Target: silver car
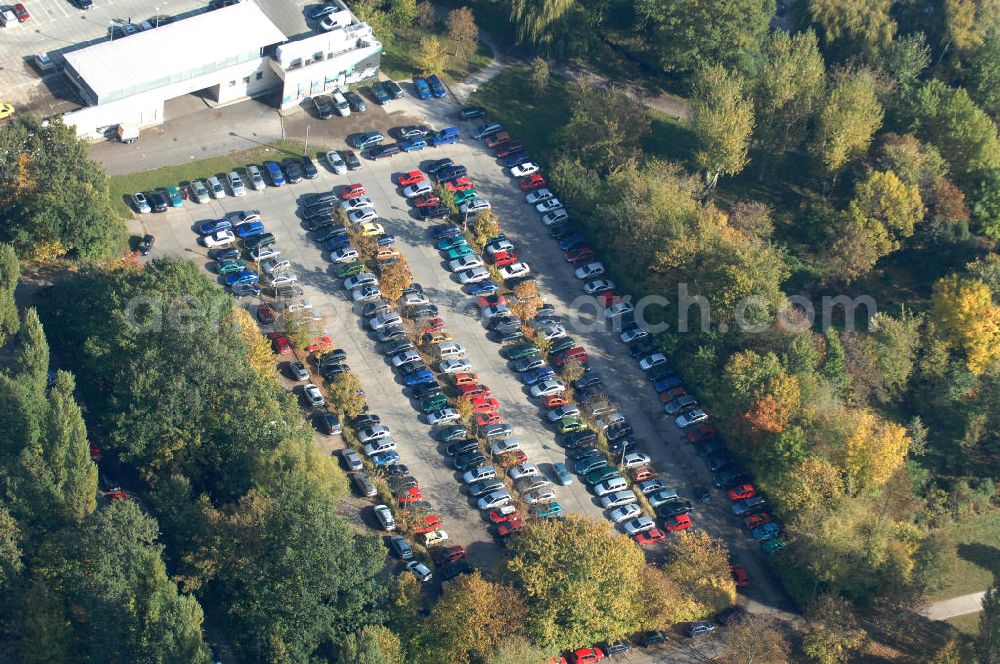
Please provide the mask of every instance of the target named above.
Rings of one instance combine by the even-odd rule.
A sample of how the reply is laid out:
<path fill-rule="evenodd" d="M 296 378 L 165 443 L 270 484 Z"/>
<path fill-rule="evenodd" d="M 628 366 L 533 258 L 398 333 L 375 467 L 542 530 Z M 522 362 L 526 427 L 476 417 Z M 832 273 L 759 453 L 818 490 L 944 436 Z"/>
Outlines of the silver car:
<path fill-rule="evenodd" d="M 246 171 L 251 189 L 258 191 L 262 190 L 266 188 L 266 184 L 262 176 L 260 169 L 255 165 L 251 164 L 246 167 Z"/>
<path fill-rule="evenodd" d="M 207 179 L 207 187 L 212 198 L 217 199 L 225 198 L 226 194 L 225 190 L 218 178 L 213 175 Z"/>
<path fill-rule="evenodd" d="M 244 184 L 238 173 L 236 171 L 232 171 L 227 174 L 227 178 L 233 195 L 237 197 L 246 195 L 246 189 Z"/>
<path fill-rule="evenodd" d="M 342 174 L 347 172 L 347 166 L 345 162 L 338 151 L 332 150 L 326 153 L 326 158 L 331 168 L 335 174 Z"/>

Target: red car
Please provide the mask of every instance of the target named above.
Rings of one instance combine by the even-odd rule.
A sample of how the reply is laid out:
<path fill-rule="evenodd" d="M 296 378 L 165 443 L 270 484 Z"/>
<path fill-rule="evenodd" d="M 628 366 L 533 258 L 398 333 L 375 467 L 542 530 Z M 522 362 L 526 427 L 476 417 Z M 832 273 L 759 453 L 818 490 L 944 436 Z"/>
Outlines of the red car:
<path fill-rule="evenodd" d="M 554 395 L 547 397 L 543 403 L 544 408 L 550 410 L 557 407 L 569 405 L 569 401 L 565 399 L 562 395 Z"/>
<path fill-rule="evenodd" d="M 583 261 L 589 261 L 595 258 L 595 252 L 591 247 L 583 246 L 565 251 L 565 260 L 572 263 Z"/>
<path fill-rule="evenodd" d="M 507 304 L 507 298 L 502 294 L 492 294 L 490 295 L 480 296 L 477 301 L 478 306 L 482 308 L 487 307 Z"/>
<path fill-rule="evenodd" d="M 675 387 L 660 393 L 660 401 L 665 404 L 670 402 L 677 398 L 688 394 L 684 388 L 680 387 Z"/>
<path fill-rule="evenodd" d="M 129 497 L 127 493 L 118 486 L 110 488 L 107 492 L 102 493 L 106 496 L 113 500 L 120 501 L 128 501 Z"/>
<path fill-rule="evenodd" d="M 428 322 L 426 327 L 422 330 L 422 334 L 434 333 L 443 331 L 445 328 L 445 323 L 443 319 L 439 318 L 433 318 Z"/>
<path fill-rule="evenodd" d="M 453 375 L 453 380 L 456 386 L 459 386 L 469 384 L 478 383 L 478 375 L 474 373 L 464 372 Z"/>
<path fill-rule="evenodd" d="M 19 22 L 22 23 L 27 21 L 30 19 L 30 15 L 23 4 L 18 3 L 13 6 L 13 10 Z"/>
<path fill-rule="evenodd" d="M 91 444 L 89 448 L 90 450 L 90 456 L 93 461 L 100 461 L 102 456 L 100 448 Z"/>
<path fill-rule="evenodd" d="M 648 467 L 644 466 L 642 467 L 633 469 L 630 471 L 633 481 L 640 482 L 652 479 L 656 477 L 656 473 Z"/>
<path fill-rule="evenodd" d="M 569 660 L 570 664 L 593 664 L 604 659 L 605 655 L 601 649 L 596 647 L 588 647 L 579 649 L 570 654 Z"/>
<path fill-rule="evenodd" d="M 527 462 L 528 458 L 527 454 L 522 450 L 515 450 L 510 452 L 506 452 L 500 455 L 497 460 L 497 465 L 506 468 L 523 463 Z"/>
<path fill-rule="evenodd" d="M 272 339 L 272 347 L 273 351 L 279 354 L 286 354 L 291 353 L 292 349 L 288 340 L 282 333 L 276 333 L 269 337 Z"/>
<path fill-rule="evenodd" d="M 614 291 L 608 291 L 598 295 L 598 297 L 604 307 L 609 307 L 617 303 L 623 299 L 622 295 Z"/>
<path fill-rule="evenodd" d="M 729 489 L 727 493 L 729 498 L 734 501 L 753 497 L 757 494 L 755 487 L 751 484 L 745 484 Z"/>
<path fill-rule="evenodd" d="M 400 175 L 397 183 L 401 186 L 405 186 L 415 184 L 422 182 L 425 178 L 422 172 L 414 170 Z"/>
<path fill-rule="evenodd" d="M 445 182 L 443 186 L 449 191 L 454 192 L 459 192 L 472 189 L 474 185 L 470 179 L 466 177 L 460 177 L 453 180 Z"/>
<path fill-rule="evenodd" d="M 498 267 L 510 265 L 517 262 L 518 258 L 515 253 L 506 251 L 500 251 L 493 255 L 494 264 Z"/>
<path fill-rule="evenodd" d="M 462 545 L 458 545 L 446 547 L 437 547 L 432 550 L 432 557 L 433 561 L 436 566 L 442 566 L 446 564 L 460 560 L 468 554 Z"/>
<path fill-rule="evenodd" d="M 442 521 L 437 515 L 429 515 L 425 517 L 413 527 L 413 532 L 417 534 L 432 532 L 440 528 Z"/>
<path fill-rule="evenodd" d="M 396 495 L 397 501 L 402 504 L 415 502 L 425 499 L 419 487 L 407 487 L 400 490 Z"/>
<path fill-rule="evenodd" d="M 499 146 L 496 151 L 497 158 L 503 158 L 520 151 L 524 147 L 522 141 L 507 141 Z"/>
<path fill-rule="evenodd" d="M 499 413 L 494 411 L 495 412 L 482 413 L 478 414 L 475 421 L 476 425 L 480 427 L 503 423 L 503 418 Z"/>
<path fill-rule="evenodd" d="M 511 138 L 509 133 L 505 131 L 499 131 L 485 138 L 484 142 L 487 147 L 492 149 L 510 140 Z"/>
<path fill-rule="evenodd" d="M 523 520 L 515 515 L 497 527 L 497 534 L 501 537 L 507 537 L 517 532 L 525 525 Z"/>
<path fill-rule="evenodd" d="M 688 514 L 683 514 L 674 516 L 664 519 L 664 525 L 666 529 L 671 532 L 679 531 L 691 527 L 693 524 Z"/>
<path fill-rule="evenodd" d="M 687 432 L 687 436 L 690 442 L 697 443 L 708 441 L 716 437 L 717 433 L 716 428 L 710 424 L 702 424 Z"/>
<path fill-rule="evenodd" d="M 503 523 L 511 520 L 512 519 L 520 519 L 516 509 L 513 505 L 508 505 L 503 507 L 495 509 L 489 512 L 488 517 L 492 523 L 497 524 Z"/>
<path fill-rule="evenodd" d="M 487 396 L 479 396 L 471 399 L 472 408 L 474 413 L 482 413 L 480 414 L 494 413 L 499 409 L 500 405 L 497 399 Z"/>
<path fill-rule="evenodd" d="M 363 185 L 359 183 L 355 183 L 344 187 L 340 196 L 341 199 L 348 200 L 365 195 L 366 191 Z"/>
<path fill-rule="evenodd" d="M 520 182 L 520 188 L 524 191 L 530 191 L 545 186 L 546 182 L 544 178 L 540 174 L 536 173 L 523 178 Z"/>
<path fill-rule="evenodd" d="M 775 519 L 770 514 L 765 512 L 761 512 L 757 513 L 751 514 L 743 518 L 743 525 L 749 530 L 753 529 L 771 522 Z"/>
<path fill-rule="evenodd" d="M 431 193 L 420 196 L 413 200 L 417 208 L 425 208 L 437 206 L 441 203 L 440 197 L 436 194 Z"/>
<path fill-rule="evenodd" d="M 480 383 L 474 383 L 472 384 L 465 384 L 458 386 L 459 390 L 459 398 L 466 399 L 473 399 L 489 395 L 491 390 L 486 386 Z"/>
<path fill-rule="evenodd" d="M 576 347 L 562 352 L 553 358 L 554 363 L 560 367 L 572 362 L 585 362 L 590 358 L 583 347 Z"/>
<path fill-rule="evenodd" d="M 645 546 L 665 541 L 666 535 L 662 530 L 655 528 L 644 532 L 638 533 L 634 537 L 636 543 L 640 546 Z"/>
<path fill-rule="evenodd" d="M 257 317 L 260 323 L 267 325 L 274 323 L 275 319 L 273 311 L 265 304 L 259 304 L 256 310 Z"/>
<path fill-rule="evenodd" d="M 731 565 L 731 571 L 735 584 L 739 588 L 744 587 L 748 585 L 750 581 L 748 574 L 743 568 L 738 565 Z"/>
<path fill-rule="evenodd" d="M 332 339 L 328 336 L 318 336 L 313 338 L 312 342 L 310 344 L 305 350 L 310 353 L 327 349 L 332 347 L 333 345 Z"/>

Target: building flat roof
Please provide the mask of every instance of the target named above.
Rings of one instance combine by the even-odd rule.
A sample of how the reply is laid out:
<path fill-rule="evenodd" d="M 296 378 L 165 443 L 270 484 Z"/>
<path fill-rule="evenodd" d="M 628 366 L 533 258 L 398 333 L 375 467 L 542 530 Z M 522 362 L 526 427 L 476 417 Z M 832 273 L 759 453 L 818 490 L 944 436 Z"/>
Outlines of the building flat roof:
<path fill-rule="evenodd" d="M 222 61 L 231 56 L 286 41 L 286 37 L 255 3 L 244 0 L 236 4 L 216 9 L 126 37 L 122 37 L 64 54 L 65 60 L 98 97 L 121 89 L 131 84 L 153 81 L 205 64 Z"/>

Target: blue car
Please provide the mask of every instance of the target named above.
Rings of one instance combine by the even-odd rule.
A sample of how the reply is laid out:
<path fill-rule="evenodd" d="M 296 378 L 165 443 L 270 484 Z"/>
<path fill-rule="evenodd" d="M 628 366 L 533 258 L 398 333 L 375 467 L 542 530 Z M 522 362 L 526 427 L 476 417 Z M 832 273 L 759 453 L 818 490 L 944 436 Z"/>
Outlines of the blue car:
<path fill-rule="evenodd" d="M 265 161 L 263 164 L 267 170 L 273 186 L 279 187 L 285 184 L 285 180 L 283 172 L 279 164 L 274 161 Z"/>
<path fill-rule="evenodd" d="M 527 385 L 533 385 L 541 381 L 554 377 L 555 373 L 552 368 L 545 366 L 522 373 L 520 377 L 523 383 Z"/>
<path fill-rule="evenodd" d="M 232 273 L 225 276 L 224 282 L 227 287 L 232 287 L 238 285 L 256 283 L 259 279 L 259 275 L 248 270 L 244 270 L 237 273 Z"/>
<path fill-rule="evenodd" d="M 658 393 L 666 392 L 666 390 L 682 386 L 682 382 L 679 376 L 670 376 L 670 377 L 654 382 L 654 387 Z"/>
<path fill-rule="evenodd" d="M 499 288 L 497 284 L 490 280 L 487 280 L 471 285 L 468 288 L 470 294 L 476 296 L 489 295 L 498 292 Z"/>
<path fill-rule="evenodd" d="M 417 151 L 425 149 L 427 146 L 427 142 L 422 138 L 409 138 L 411 139 L 406 139 L 399 143 L 401 149 L 405 152 Z"/>
<path fill-rule="evenodd" d="M 425 79 L 417 77 L 413 81 L 418 97 L 422 100 L 427 100 L 431 99 L 432 95 L 429 85 Z"/>
<path fill-rule="evenodd" d="M 454 237 L 461 234 L 461 229 L 457 226 L 453 224 L 441 224 L 431 228 L 431 231 L 434 238 L 438 240 L 449 237 Z"/>
<path fill-rule="evenodd" d="M 396 463 L 400 458 L 396 451 L 391 450 L 386 452 L 376 453 L 370 457 L 370 461 L 376 466 L 387 466 Z"/>
<path fill-rule="evenodd" d="M 432 382 L 434 381 L 434 375 L 430 370 L 424 369 L 405 376 L 405 382 L 407 386 L 412 386 Z"/>
<path fill-rule="evenodd" d="M 457 235 L 452 237 L 446 237 L 439 240 L 436 246 L 438 250 L 445 251 L 462 246 L 467 246 L 467 241 L 465 237 L 461 235 Z"/>
<path fill-rule="evenodd" d="M 563 463 L 557 463 L 553 465 L 553 471 L 556 477 L 557 483 L 562 486 L 567 486 L 571 484 L 573 480 L 571 475 Z"/>
<path fill-rule="evenodd" d="M 430 87 L 432 95 L 437 98 L 441 98 L 447 96 L 447 90 L 439 78 L 434 73 L 433 75 L 428 76 L 426 80 Z"/>
<path fill-rule="evenodd" d="M 324 248 L 330 251 L 335 251 L 351 244 L 351 238 L 348 234 L 343 234 L 332 237 L 324 242 Z"/>
<path fill-rule="evenodd" d="M 586 242 L 585 238 L 577 233 L 573 233 L 573 234 L 559 241 L 560 250 L 566 251 L 573 247 Z"/>
<path fill-rule="evenodd" d="M 204 222 L 199 226 L 199 231 L 201 235 L 210 235 L 223 230 L 230 230 L 232 227 L 231 223 L 225 219 L 216 220 Z"/>
<path fill-rule="evenodd" d="M 395 240 L 394 236 L 390 234 L 383 234 L 378 237 L 376 241 L 377 246 L 382 247 L 388 247 L 394 244 Z"/>
<path fill-rule="evenodd" d="M 771 522 L 752 529 L 751 533 L 754 538 L 759 541 L 764 541 L 772 539 L 776 537 L 780 534 L 780 528 L 778 524 Z"/>
<path fill-rule="evenodd" d="M 265 229 L 262 223 L 258 221 L 242 224 L 236 227 L 235 232 L 241 239 L 263 234 Z"/>
<path fill-rule="evenodd" d="M 531 161 L 531 155 L 525 151 L 519 151 L 500 160 L 500 164 L 505 168 L 510 168 L 526 162 Z"/>

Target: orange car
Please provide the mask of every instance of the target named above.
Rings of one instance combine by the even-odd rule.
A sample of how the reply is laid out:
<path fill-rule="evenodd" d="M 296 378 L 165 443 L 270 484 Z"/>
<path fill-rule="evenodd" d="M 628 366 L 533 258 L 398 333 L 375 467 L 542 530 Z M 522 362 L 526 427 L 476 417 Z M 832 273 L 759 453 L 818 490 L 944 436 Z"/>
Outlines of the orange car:
<path fill-rule="evenodd" d="M 444 188 L 455 193 L 472 189 L 474 185 L 470 179 L 466 177 L 460 177 L 443 183 Z"/>
<path fill-rule="evenodd" d="M 630 471 L 633 481 L 640 482 L 652 479 L 656 477 L 656 473 L 648 467 L 644 466 L 642 467 L 633 469 Z"/>
<path fill-rule="evenodd" d="M 328 336 L 318 336 L 313 338 L 312 342 L 306 347 L 306 351 L 309 353 L 316 351 L 328 349 L 333 346 L 332 339 Z"/>
<path fill-rule="evenodd" d="M 484 142 L 487 147 L 492 149 L 501 144 L 510 140 L 511 137 L 508 131 L 499 131 L 484 139 Z"/>
<path fill-rule="evenodd" d="M 661 402 L 665 404 L 670 402 L 679 397 L 689 395 L 683 387 L 677 387 L 675 388 L 671 388 L 661 393 L 660 398 Z"/>
<path fill-rule="evenodd" d="M 478 375 L 474 373 L 469 373 L 460 373 L 454 374 L 453 379 L 456 386 L 477 383 L 478 381 Z"/>
<path fill-rule="evenodd" d="M 543 405 L 546 409 L 550 410 L 557 407 L 569 405 L 569 402 L 561 395 L 554 395 L 547 397 L 543 403 Z"/>

